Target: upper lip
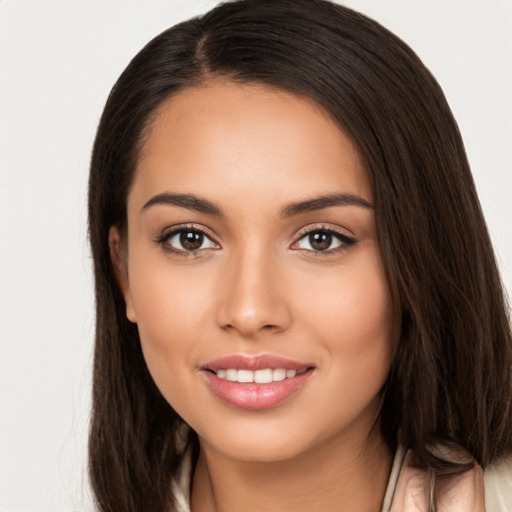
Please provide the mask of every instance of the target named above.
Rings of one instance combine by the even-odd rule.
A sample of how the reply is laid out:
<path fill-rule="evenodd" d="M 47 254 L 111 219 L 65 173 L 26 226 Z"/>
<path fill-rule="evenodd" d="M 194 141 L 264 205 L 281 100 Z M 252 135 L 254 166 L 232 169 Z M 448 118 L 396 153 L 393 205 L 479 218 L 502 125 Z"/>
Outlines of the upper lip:
<path fill-rule="evenodd" d="M 203 368 L 207 370 L 216 371 L 220 369 L 239 369 L 246 370 L 279 369 L 286 369 L 299 371 L 315 366 L 311 364 L 300 362 L 274 355 L 266 354 L 256 356 L 236 355 L 231 355 L 223 357 L 207 363 Z"/>

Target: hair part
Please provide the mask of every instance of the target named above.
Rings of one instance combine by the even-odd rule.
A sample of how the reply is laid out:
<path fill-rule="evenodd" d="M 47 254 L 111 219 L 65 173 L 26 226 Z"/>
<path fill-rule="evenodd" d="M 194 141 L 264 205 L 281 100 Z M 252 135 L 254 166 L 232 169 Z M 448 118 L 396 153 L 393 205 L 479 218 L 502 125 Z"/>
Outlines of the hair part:
<path fill-rule="evenodd" d="M 354 139 L 364 159 L 373 191 L 380 250 L 398 318 L 400 334 L 395 359 L 383 392 L 381 427 L 385 442 L 394 450 L 399 443 L 414 450 L 418 464 L 439 475 L 458 473 L 471 467 L 471 463 L 442 458 L 432 447 L 441 444 L 463 449 L 484 467 L 512 450 L 512 345 L 510 327 L 497 267 L 458 128 L 439 85 L 410 48 L 376 22 L 349 9 L 321 0 L 241 0 L 223 3 L 205 15 L 173 26 L 155 38 L 132 60 L 111 91 L 99 125 L 93 150 L 89 183 L 89 235 L 93 254 L 96 289 L 96 341 L 94 357 L 92 416 L 89 443 L 89 472 L 101 512 L 163 512 L 172 506 L 170 481 L 180 465 L 181 455 L 175 444 L 175 434 L 182 421 L 156 388 L 143 359 L 137 327 L 126 319 L 124 298 L 118 286 L 109 252 L 108 233 L 113 225 L 126 235 L 126 201 L 147 131 L 161 103 L 178 91 L 220 79 L 240 83 L 260 83 L 313 99 Z M 190 442 L 198 449 L 193 431 Z"/>

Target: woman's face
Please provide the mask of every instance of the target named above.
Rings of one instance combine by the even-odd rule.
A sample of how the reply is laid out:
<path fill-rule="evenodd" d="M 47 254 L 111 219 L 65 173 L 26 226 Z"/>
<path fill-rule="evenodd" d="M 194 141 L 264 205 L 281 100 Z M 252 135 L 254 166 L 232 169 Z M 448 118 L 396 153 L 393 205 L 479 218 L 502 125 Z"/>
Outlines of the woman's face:
<path fill-rule="evenodd" d="M 264 86 L 215 83 L 207 86 L 187 89 L 164 102 L 147 134 L 128 199 L 128 230 L 126 258 L 119 271 L 129 319 L 138 325 L 144 356 L 155 383 L 170 404 L 199 435 L 202 446 L 230 457 L 246 460 L 284 460 L 329 442 L 362 442 L 378 414 L 379 394 L 389 371 L 393 348 L 391 300 L 378 246 L 372 194 L 360 154 L 353 143 L 319 107 L 310 100 Z M 114 259 L 123 253 L 116 229 L 110 230 Z"/>

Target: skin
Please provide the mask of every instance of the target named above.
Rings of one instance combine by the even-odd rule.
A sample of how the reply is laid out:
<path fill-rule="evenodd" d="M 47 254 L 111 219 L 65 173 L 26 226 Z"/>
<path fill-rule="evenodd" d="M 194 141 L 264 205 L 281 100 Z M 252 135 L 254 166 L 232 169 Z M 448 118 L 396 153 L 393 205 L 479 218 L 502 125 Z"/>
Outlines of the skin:
<path fill-rule="evenodd" d="M 137 323 L 148 369 L 165 398 L 200 437 L 200 455 L 194 476 L 191 500 L 193 511 L 232 511 L 345 510 L 380 511 L 393 457 L 382 441 L 378 427 L 379 395 L 389 370 L 393 351 L 393 314 L 390 295 L 380 255 L 373 207 L 361 205 L 335 205 L 287 216 L 281 214 L 288 205 L 332 193 L 355 195 L 371 205 L 373 198 L 361 156 L 350 138 L 311 100 L 263 86 L 214 82 L 202 87 L 185 89 L 161 105 L 146 137 L 128 198 L 128 239 L 123 241 L 114 226 L 110 233 L 111 251 L 126 302 L 128 319 Z M 208 361 L 234 354 L 254 355 L 271 354 L 314 365 L 314 370 L 302 388 L 277 406 L 253 412 L 228 405 L 212 392 L 201 369 Z M 223 211 L 223 217 L 172 204 L 144 205 L 161 193 L 192 194 L 208 200 Z M 186 229 L 199 228 L 206 232 L 200 251 L 186 251 L 176 235 L 163 240 L 170 227 L 184 225 Z M 350 244 L 334 235 L 327 250 L 314 250 L 308 232 L 331 229 L 357 242 Z"/>

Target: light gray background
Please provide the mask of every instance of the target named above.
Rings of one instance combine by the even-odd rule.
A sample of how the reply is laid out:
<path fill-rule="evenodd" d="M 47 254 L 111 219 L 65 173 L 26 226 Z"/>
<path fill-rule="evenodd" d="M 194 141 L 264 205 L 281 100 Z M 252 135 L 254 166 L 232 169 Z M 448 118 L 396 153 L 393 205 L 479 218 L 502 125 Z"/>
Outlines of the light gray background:
<path fill-rule="evenodd" d="M 86 240 L 86 184 L 90 151 L 98 119 L 110 87 L 132 56 L 152 37 L 175 22 L 205 11 L 217 2 L 213 0 L 168 0 L 164 1 L 92 0 L 0 0 L 0 512 L 60 512 L 87 509 L 87 486 L 85 470 L 93 324 L 92 265 Z M 404 38 L 437 76 L 458 119 L 509 294 L 512 290 L 512 171 L 512 0 L 351 0 L 343 3 L 370 15 Z"/>

